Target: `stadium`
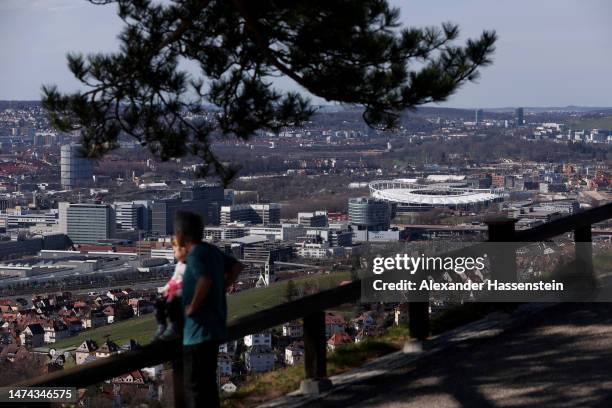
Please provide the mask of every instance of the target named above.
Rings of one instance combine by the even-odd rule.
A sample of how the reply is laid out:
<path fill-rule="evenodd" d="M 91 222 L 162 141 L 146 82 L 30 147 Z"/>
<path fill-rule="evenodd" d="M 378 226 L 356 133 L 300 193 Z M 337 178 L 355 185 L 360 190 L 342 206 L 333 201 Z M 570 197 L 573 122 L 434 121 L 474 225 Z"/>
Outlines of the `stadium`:
<path fill-rule="evenodd" d="M 503 201 L 505 194 L 503 188 L 489 188 L 485 189 L 473 188 L 466 182 L 432 183 L 421 184 L 412 179 L 408 180 L 395 179 L 397 180 L 377 180 L 369 183 L 369 189 L 372 197 L 395 204 L 397 213 L 425 211 L 437 208 L 447 208 L 459 210 L 478 211 L 495 202 Z"/>

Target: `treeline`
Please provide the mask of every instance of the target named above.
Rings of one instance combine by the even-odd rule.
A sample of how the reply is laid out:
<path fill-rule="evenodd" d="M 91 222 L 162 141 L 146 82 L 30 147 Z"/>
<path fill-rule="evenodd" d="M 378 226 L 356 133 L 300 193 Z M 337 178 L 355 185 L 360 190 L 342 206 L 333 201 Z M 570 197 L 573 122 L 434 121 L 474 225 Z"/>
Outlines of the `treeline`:
<path fill-rule="evenodd" d="M 459 138 L 442 142 L 438 140 L 419 140 L 412 143 L 407 142 L 401 147 L 386 157 L 416 164 L 432 163 L 443 164 L 464 164 L 468 162 L 476 164 L 495 161 L 502 158 L 519 161 L 558 162 L 594 161 L 612 163 L 611 146 L 587 144 L 581 142 L 557 143 L 546 141 L 532 142 L 515 137 L 497 134 L 490 134 L 479 137 Z"/>

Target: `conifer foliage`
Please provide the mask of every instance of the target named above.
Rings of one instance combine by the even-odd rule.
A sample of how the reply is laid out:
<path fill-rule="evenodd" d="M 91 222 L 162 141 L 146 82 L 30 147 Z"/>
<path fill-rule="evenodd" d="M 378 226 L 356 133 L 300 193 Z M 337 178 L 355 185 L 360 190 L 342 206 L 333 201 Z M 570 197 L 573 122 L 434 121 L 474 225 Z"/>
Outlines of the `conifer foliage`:
<path fill-rule="evenodd" d="M 463 83 L 477 78 L 479 68 L 490 64 L 496 38 L 495 31 L 484 31 L 479 38 L 458 45 L 458 25 L 444 23 L 439 27 L 403 27 L 399 22 L 399 10 L 382 0 L 86 0 L 96 5 L 116 6 L 124 25 L 119 38 L 120 48 L 116 53 L 68 54 L 69 69 L 83 85 L 83 91 L 65 94 L 52 85 L 43 86 L 43 104 L 50 114 L 55 127 L 63 131 L 81 129 L 84 149 L 90 157 L 98 157 L 119 146 L 118 139 L 121 134 L 132 136 L 163 160 L 192 154 L 202 160 L 202 174 L 215 173 L 226 183 L 235 175 L 235 167 L 219 160 L 210 148 L 214 138 L 232 136 L 246 140 L 259 130 L 278 131 L 281 127 L 306 121 L 315 112 L 304 93 L 310 93 L 328 101 L 362 106 L 364 121 L 372 126 L 393 127 L 402 111 L 430 102 L 444 101 Z M 303 92 L 284 91 L 274 86 L 274 77 L 289 77 Z M 192 120 L 211 104 L 218 110 L 206 120 Z M 184 62 L 197 68 L 186 71 Z"/>

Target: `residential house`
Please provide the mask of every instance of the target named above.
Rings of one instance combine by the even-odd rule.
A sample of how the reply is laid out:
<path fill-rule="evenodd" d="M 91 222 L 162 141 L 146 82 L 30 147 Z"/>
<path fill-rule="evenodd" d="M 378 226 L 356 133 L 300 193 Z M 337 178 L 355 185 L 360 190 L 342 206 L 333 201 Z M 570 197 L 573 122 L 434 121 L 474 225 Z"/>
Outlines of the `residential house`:
<path fill-rule="evenodd" d="M 114 302 L 127 298 L 127 295 L 123 290 L 119 289 L 111 289 L 106 293 L 106 297 L 107 297 Z"/>
<path fill-rule="evenodd" d="M 84 328 L 91 329 L 103 326 L 107 324 L 107 317 L 102 311 L 96 310 L 92 310 L 82 318 Z"/>
<path fill-rule="evenodd" d="M 142 368 L 141 371 L 150 379 L 160 379 L 162 378 L 162 374 L 165 370 L 163 363 L 155 366 Z"/>
<path fill-rule="evenodd" d="M 105 358 L 118 353 L 119 351 L 119 346 L 111 340 L 107 339 L 104 343 L 101 344 L 99 348 L 95 351 L 95 354 L 97 358 Z"/>
<path fill-rule="evenodd" d="M 353 325 L 353 329 L 358 332 L 363 330 L 367 331 L 376 325 L 376 322 L 371 312 L 365 312 L 360 315 L 352 321 Z"/>
<path fill-rule="evenodd" d="M 70 332 L 68 327 L 63 321 L 59 320 L 52 320 L 51 322 L 44 326 L 44 342 L 48 344 L 57 342 L 70 336 Z"/>
<path fill-rule="evenodd" d="M 220 376 L 226 376 L 231 377 L 232 375 L 232 361 L 231 357 L 227 354 L 219 354 L 218 357 L 218 372 Z"/>
<path fill-rule="evenodd" d="M 115 317 L 116 313 L 115 308 L 113 305 L 108 305 L 102 311 L 107 318 L 107 324 L 111 324 L 115 322 Z"/>
<path fill-rule="evenodd" d="M 331 336 L 327 342 L 327 346 L 329 351 L 334 351 L 343 345 L 350 344 L 354 342 L 350 335 L 344 332 L 337 332 Z"/>
<path fill-rule="evenodd" d="M 123 352 L 135 350 L 141 347 L 139 343 L 135 340 L 134 339 L 130 339 L 127 344 L 122 345 L 119 349 L 119 353 L 123 353 Z"/>
<path fill-rule="evenodd" d="M 78 365 L 85 363 L 86 359 L 91 356 L 95 357 L 95 353 L 98 348 L 98 346 L 96 342 L 90 339 L 87 339 L 79 345 L 75 351 L 76 363 Z"/>
<path fill-rule="evenodd" d="M 136 370 L 131 372 L 112 379 L 111 382 L 113 384 L 128 384 L 145 385 L 145 377 L 140 370 Z"/>
<path fill-rule="evenodd" d="M 283 336 L 293 338 L 302 338 L 303 336 L 303 326 L 300 322 L 296 321 L 291 321 L 293 322 L 288 322 L 284 324 L 283 324 L 282 328 L 283 332 Z"/>
<path fill-rule="evenodd" d="M 141 316 L 145 314 L 151 313 L 154 311 L 155 307 L 153 303 L 147 300 L 140 298 L 133 298 L 128 300 L 128 304 L 133 308 L 134 316 Z"/>
<path fill-rule="evenodd" d="M 11 343 L 2 348 L 0 352 L 0 362 L 8 361 L 12 363 L 20 350 L 25 350 L 25 347 L 23 347 L 16 343 Z"/>
<path fill-rule="evenodd" d="M 355 336 L 354 341 L 355 343 L 359 343 L 365 340 L 369 335 L 368 331 L 364 330 L 360 330 Z"/>
<path fill-rule="evenodd" d="M 302 361 L 304 356 L 304 348 L 303 343 L 297 343 L 297 342 L 290 345 L 285 348 L 285 363 L 288 365 L 295 365 Z"/>
<path fill-rule="evenodd" d="M 272 347 L 272 337 L 270 332 L 260 332 L 262 333 L 251 334 L 244 337 L 244 342 L 245 346 L 250 347 L 257 346 L 261 346 Z"/>
<path fill-rule="evenodd" d="M 330 338 L 333 335 L 337 333 L 344 333 L 345 331 L 346 324 L 345 320 L 343 316 L 332 313 L 326 313 L 325 320 L 325 328 L 326 338 Z"/>
<path fill-rule="evenodd" d="M 44 343 L 45 331 L 42 325 L 38 323 L 27 325 L 20 335 L 21 344 L 28 348 L 32 348 L 41 347 Z"/>
<path fill-rule="evenodd" d="M 404 325 L 408 324 L 409 319 L 408 314 L 408 303 L 400 303 L 394 310 L 394 325 L 398 326 L 400 325 Z"/>
<path fill-rule="evenodd" d="M 66 358 L 64 354 L 51 354 L 53 355 L 49 355 L 49 359 L 47 363 L 47 370 L 48 374 L 50 372 L 59 371 L 63 369 L 66 362 Z"/>
<path fill-rule="evenodd" d="M 230 394 L 236 392 L 237 388 L 237 387 L 233 382 L 229 381 L 228 381 L 220 387 L 222 392 Z"/>
<path fill-rule="evenodd" d="M 75 316 L 71 316 L 63 319 L 64 323 L 67 325 L 70 335 L 73 335 L 83 330 L 84 330 L 84 328 L 83 321 L 79 318 Z"/>
<path fill-rule="evenodd" d="M 258 373 L 270 371 L 274 369 L 275 357 L 271 347 L 258 345 L 249 348 L 245 353 L 245 366 L 248 372 L 253 373 Z"/>

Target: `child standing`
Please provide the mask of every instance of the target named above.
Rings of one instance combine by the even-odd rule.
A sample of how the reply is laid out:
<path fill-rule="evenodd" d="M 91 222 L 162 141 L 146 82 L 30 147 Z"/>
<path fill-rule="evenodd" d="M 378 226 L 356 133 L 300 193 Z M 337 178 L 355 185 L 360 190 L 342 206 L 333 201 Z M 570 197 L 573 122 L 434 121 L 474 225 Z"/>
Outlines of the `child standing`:
<path fill-rule="evenodd" d="M 174 239 L 172 243 L 176 265 L 173 275 L 166 285 L 159 289 L 162 296 L 156 301 L 156 318 L 158 327 L 153 341 L 173 339 L 181 333 L 183 322 L 183 310 L 181 298 L 182 293 L 183 277 L 186 267 L 185 263 L 187 255 L 187 251 L 185 247 L 179 246 Z"/>

